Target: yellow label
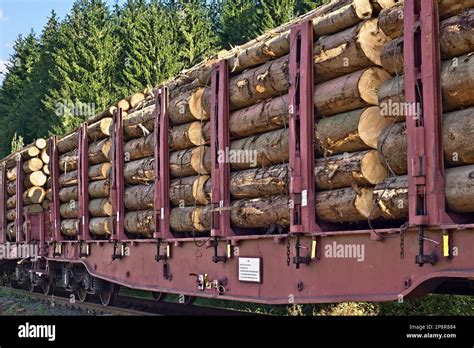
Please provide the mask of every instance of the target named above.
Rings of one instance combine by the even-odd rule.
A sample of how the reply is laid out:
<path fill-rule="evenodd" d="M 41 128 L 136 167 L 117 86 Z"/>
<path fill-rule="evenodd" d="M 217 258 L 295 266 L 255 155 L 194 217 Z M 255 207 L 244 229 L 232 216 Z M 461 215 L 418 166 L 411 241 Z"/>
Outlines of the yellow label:
<path fill-rule="evenodd" d="M 315 238 L 314 240 L 312 240 L 311 257 L 311 259 L 315 259 L 316 258 L 316 254 L 317 242 Z"/>
<path fill-rule="evenodd" d="M 446 234 L 444 235 L 443 236 L 443 254 L 446 258 L 447 257 L 450 255 L 449 250 L 449 236 L 450 235 Z"/>

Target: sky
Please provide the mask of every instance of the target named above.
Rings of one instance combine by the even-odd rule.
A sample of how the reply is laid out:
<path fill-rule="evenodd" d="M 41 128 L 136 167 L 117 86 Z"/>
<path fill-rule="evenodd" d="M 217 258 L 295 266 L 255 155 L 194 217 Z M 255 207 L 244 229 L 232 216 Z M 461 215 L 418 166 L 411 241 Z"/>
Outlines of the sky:
<path fill-rule="evenodd" d="M 45 25 L 50 14 L 53 9 L 62 20 L 70 10 L 74 1 L 72 0 L 0 0 L 0 85 L 3 80 L 3 74 L 6 68 L 5 64 L 8 60 L 9 56 L 13 53 L 13 44 L 19 34 L 26 35 L 33 29 L 37 35 L 41 34 L 43 26 Z M 116 1 L 120 4 L 124 3 L 124 0 L 106 0 L 109 5 L 113 5 Z"/>

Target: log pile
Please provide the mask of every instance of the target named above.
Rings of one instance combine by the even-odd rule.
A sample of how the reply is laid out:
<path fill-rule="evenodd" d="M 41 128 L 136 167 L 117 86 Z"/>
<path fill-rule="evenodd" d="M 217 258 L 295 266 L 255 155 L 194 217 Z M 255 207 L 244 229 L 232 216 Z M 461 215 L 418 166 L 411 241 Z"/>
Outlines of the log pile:
<path fill-rule="evenodd" d="M 23 164 L 21 171 L 24 179 L 23 184 L 22 203 L 23 201 L 23 215 L 38 213 L 42 212 L 49 207 L 49 200 L 47 197 L 47 182 L 49 178 L 49 158 L 47 150 L 47 143 L 45 139 L 40 138 L 20 152 L 19 154 L 23 159 Z M 7 233 L 9 241 L 15 241 L 16 237 L 15 226 L 15 221 L 17 213 L 17 194 L 16 190 L 17 184 L 17 170 L 15 158 L 6 161 L 6 174 L 7 192 L 8 198 L 6 202 L 7 212 Z"/>
<path fill-rule="evenodd" d="M 440 18 L 440 38 L 442 103 L 443 107 L 443 123 L 442 136 L 444 155 L 444 163 L 446 167 L 446 199 L 447 207 L 450 211 L 460 213 L 474 213 L 472 201 L 474 169 L 474 145 L 472 141 L 474 126 L 474 0 L 459 2 L 447 0 L 439 0 Z M 392 77 L 383 83 L 379 91 L 380 107 L 385 118 L 392 123 L 380 132 L 377 143 L 379 155 L 391 176 L 377 186 L 374 191 L 382 217 L 386 219 L 406 219 L 408 215 L 407 142 L 406 116 L 415 115 L 418 107 L 405 104 L 403 73 L 404 73 L 403 20 L 402 14 L 404 3 L 381 11 L 379 20 L 381 29 L 392 39 L 382 48 L 381 59 L 383 68 L 391 73 Z"/>
<path fill-rule="evenodd" d="M 408 210 L 406 136 L 403 82 L 403 2 L 388 0 L 335 0 L 303 16 L 315 23 L 314 62 L 315 158 L 316 212 L 318 221 L 346 226 L 384 219 L 406 219 Z M 233 228 L 249 233 L 270 233 L 287 229 L 290 222 L 289 184 L 291 173 L 289 166 L 289 80 L 290 23 L 229 52 L 222 52 L 215 58 L 202 63 L 165 84 L 169 89 L 169 154 L 171 229 L 176 236 L 207 235 L 211 228 L 211 127 L 210 123 L 211 99 L 210 76 L 213 64 L 220 59 L 227 59 L 231 69 L 229 84 L 230 115 L 229 126 L 231 141 L 228 151 L 218 156 L 218 160 L 230 162 L 231 221 Z M 120 101 L 89 120 L 89 194 L 90 232 L 97 236 L 108 237 L 112 230 L 110 195 L 111 116 L 115 110 L 122 109 L 124 134 L 125 230 L 129 238 L 151 237 L 155 229 L 154 196 L 154 149 L 155 97 L 152 90 L 145 90 Z M 445 155 L 447 206 L 453 211 L 462 213 L 473 212 L 474 142 L 470 141 L 474 127 L 473 29 L 474 1 L 439 0 L 441 23 L 440 28 L 441 76 L 444 116 L 443 138 Z M 77 158 L 78 136 L 76 132 L 59 139 L 60 169 L 61 230 L 66 237 L 78 234 L 78 195 Z"/>
<path fill-rule="evenodd" d="M 111 226 L 112 205 L 110 199 L 110 192 L 111 154 L 112 146 L 111 142 L 112 122 L 112 117 L 104 117 L 88 126 L 88 158 L 89 168 L 88 172 L 89 188 L 89 204 L 88 208 L 90 216 L 89 228 L 91 233 L 99 237 L 110 235 L 112 231 Z M 76 131 L 61 138 L 56 142 L 59 154 L 59 188 L 61 227 L 62 234 L 68 237 L 76 236 L 79 230 L 78 173 L 78 145 L 79 133 Z"/>

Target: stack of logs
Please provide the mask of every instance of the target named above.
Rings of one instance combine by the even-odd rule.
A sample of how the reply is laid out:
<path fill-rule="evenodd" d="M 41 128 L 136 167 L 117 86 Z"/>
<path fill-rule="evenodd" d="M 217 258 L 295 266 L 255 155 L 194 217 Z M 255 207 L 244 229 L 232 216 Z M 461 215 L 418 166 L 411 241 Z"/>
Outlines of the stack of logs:
<path fill-rule="evenodd" d="M 458 2 L 439 0 L 440 18 L 440 34 L 439 38 L 441 58 L 441 77 L 443 116 L 443 128 L 442 137 L 446 170 L 445 185 L 447 209 L 457 213 L 474 213 L 474 144 L 473 140 L 474 128 L 474 0 Z M 382 11 L 379 18 L 380 27 L 391 40 L 382 48 L 381 59 L 383 68 L 392 74 L 392 78 L 383 83 L 379 92 L 379 98 L 381 109 L 385 118 L 391 120 L 391 125 L 384 129 L 378 139 L 378 151 L 385 165 L 392 175 L 376 187 L 375 193 L 382 216 L 386 219 L 395 219 L 406 218 L 408 214 L 407 147 L 406 115 L 410 105 L 404 104 L 404 86 L 403 73 L 404 69 L 403 20 L 403 2 L 396 6 Z M 411 108 L 416 112 L 416 105 Z"/>
<path fill-rule="evenodd" d="M 34 143 L 22 150 L 19 154 L 23 159 L 22 173 L 24 178 L 23 187 L 23 212 L 24 216 L 27 214 L 39 213 L 48 208 L 50 201 L 47 197 L 46 185 L 50 174 L 49 167 L 49 158 L 46 147 L 47 143 L 45 139 L 37 139 Z M 15 222 L 17 212 L 16 207 L 16 199 L 17 175 L 16 158 L 14 157 L 6 162 L 7 171 L 6 174 L 8 199 L 7 200 L 7 219 L 9 222 L 7 226 L 7 233 L 9 241 L 16 241 Z"/>
<path fill-rule="evenodd" d="M 335 223 L 356 222 L 378 217 L 379 212 L 373 200 L 373 188 L 387 177 L 388 173 L 379 159 L 377 148 L 377 136 L 391 122 L 380 115 L 377 93 L 380 85 L 391 77 L 381 66 L 380 52 L 389 39 L 379 28 L 372 1 L 362 1 L 341 1 L 322 7 L 314 19 L 316 35 L 314 46 L 315 87 L 314 104 L 318 119 L 316 135 L 317 157 L 315 172 L 317 188 L 316 209 L 319 220 Z M 259 229 L 278 229 L 289 225 L 289 148 L 288 144 L 289 32 L 284 32 L 267 43 L 266 47 L 249 48 L 239 62 L 249 68 L 230 77 L 230 123 L 231 145 L 228 153 L 218 160 L 230 161 L 231 166 L 231 220 L 234 228 L 251 229 L 252 233 Z M 211 185 L 210 123 L 211 89 L 197 80 L 171 90 L 169 106 L 170 131 L 169 136 L 170 158 L 170 199 L 171 207 L 170 225 L 172 232 L 201 233 L 210 231 L 211 209 L 210 205 Z M 153 135 L 141 135 L 139 129 L 153 130 L 153 105 L 148 108 L 128 115 L 124 120 L 124 131 L 128 138 L 124 146 L 125 156 L 125 181 L 128 186 L 125 192 L 125 229 L 130 234 L 149 235 L 154 231 L 153 194 Z M 262 61 L 262 51 L 278 54 L 267 54 L 267 59 Z M 394 2 L 383 1 L 383 6 L 392 6 Z"/>

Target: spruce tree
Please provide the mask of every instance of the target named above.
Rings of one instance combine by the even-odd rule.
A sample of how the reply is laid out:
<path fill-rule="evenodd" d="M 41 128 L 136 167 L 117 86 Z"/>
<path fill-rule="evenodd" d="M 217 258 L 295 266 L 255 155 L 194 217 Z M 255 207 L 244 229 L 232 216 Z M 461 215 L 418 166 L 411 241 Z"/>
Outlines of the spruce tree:
<path fill-rule="evenodd" d="M 259 16 L 261 19 L 261 26 L 263 31 L 265 31 L 273 29 L 284 23 L 285 23 L 295 18 L 296 14 L 296 4 L 297 0 L 281 0 L 277 1 L 271 0 L 260 0 Z"/>
<path fill-rule="evenodd" d="M 54 67 L 51 72 L 51 77 L 57 86 L 47 98 L 47 103 L 48 110 L 55 112 L 57 116 L 61 118 L 60 126 L 55 127 L 55 132 L 60 134 L 76 127 L 90 116 L 102 110 L 114 101 L 113 89 L 114 55 L 118 54 L 117 43 L 113 31 L 113 22 L 108 8 L 103 0 L 76 0 L 70 13 L 60 27 L 58 38 L 58 49 L 53 53 L 54 61 Z"/>
<path fill-rule="evenodd" d="M 8 70 L 5 76 L 0 92 L 0 150 L 2 157 L 10 152 L 10 144 L 16 132 L 18 136 L 23 137 L 26 143 L 30 142 L 34 138 L 28 132 L 27 126 L 34 115 L 24 112 L 24 105 L 28 97 L 28 87 L 31 82 L 32 71 L 39 57 L 39 47 L 38 42 L 33 31 L 24 38 L 20 35 L 14 45 L 14 54 L 9 58 Z"/>
<path fill-rule="evenodd" d="M 220 3 L 219 14 L 217 22 L 217 30 L 219 35 L 221 47 L 228 48 L 239 45 L 253 39 L 260 34 L 262 30 L 257 11 L 259 6 L 259 2 L 255 0 L 224 0 Z"/>

